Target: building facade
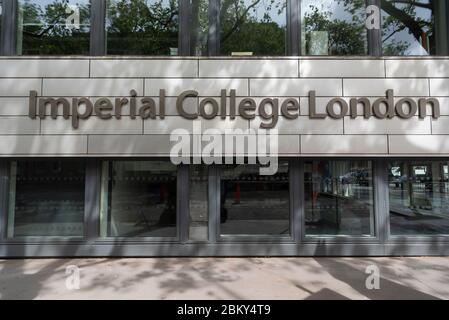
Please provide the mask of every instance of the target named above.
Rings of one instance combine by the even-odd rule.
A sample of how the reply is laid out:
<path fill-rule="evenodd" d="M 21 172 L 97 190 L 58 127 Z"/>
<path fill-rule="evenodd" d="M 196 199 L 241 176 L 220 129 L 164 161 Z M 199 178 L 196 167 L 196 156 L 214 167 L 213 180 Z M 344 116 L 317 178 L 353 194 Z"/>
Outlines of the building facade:
<path fill-rule="evenodd" d="M 0 257 L 135 256 L 348 256 L 447 255 L 449 251 L 449 3 L 441 0 L 401 1 L 259 0 L 0 0 Z M 266 167 L 254 153 L 241 152 L 237 143 L 258 148 L 265 144 L 244 134 L 252 130 L 265 137 L 276 162 L 275 174 L 263 175 L 260 170 Z M 210 160 L 200 157 L 217 135 L 232 129 L 236 143 L 230 150 L 225 147 Z M 172 156 L 181 141 L 189 141 L 189 155 L 179 164 Z"/>

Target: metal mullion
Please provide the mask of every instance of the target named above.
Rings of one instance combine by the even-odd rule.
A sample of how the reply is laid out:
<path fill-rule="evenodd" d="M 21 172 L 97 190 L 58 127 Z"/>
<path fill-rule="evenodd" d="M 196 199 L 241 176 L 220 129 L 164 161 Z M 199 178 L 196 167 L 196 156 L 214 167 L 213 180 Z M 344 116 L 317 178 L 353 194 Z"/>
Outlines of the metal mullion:
<path fill-rule="evenodd" d="M 91 15 L 90 19 L 91 23 L 90 46 L 90 55 L 95 56 L 99 56 L 106 55 L 107 50 L 106 45 L 106 29 L 105 25 L 106 21 L 106 0 L 91 0 Z"/>
<path fill-rule="evenodd" d="M 295 242 L 299 242 L 301 238 L 302 227 L 301 224 L 301 202 L 299 198 L 301 191 L 301 187 L 300 185 L 302 182 L 300 174 L 301 170 L 299 160 L 297 159 L 290 159 L 289 162 L 289 184 L 290 210 L 291 214 L 290 218 L 291 228 L 291 237 Z"/>
<path fill-rule="evenodd" d="M 296 202 L 295 215 L 294 220 L 297 225 L 297 242 L 302 242 L 305 237 L 305 191 L 304 168 L 304 159 L 299 159 L 295 161 L 295 167 L 297 167 L 295 170 L 296 174 L 294 176 L 297 185 L 295 191 L 298 192 L 294 195 L 297 199 Z"/>
<path fill-rule="evenodd" d="M 17 28 L 17 20 L 18 0 L 4 0 L 2 7 L 3 12 L 2 17 L 1 39 L 0 48 L 0 54 L 4 56 L 11 56 L 16 54 Z"/>
<path fill-rule="evenodd" d="M 177 182 L 177 223 L 178 237 L 180 242 L 184 243 L 188 241 L 189 227 L 189 187 L 190 183 L 189 178 L 189 165 L 182 165 L 178 167 Z"/>
<path fill-rule="evenodd" d="M 286 41 L 287 39 L 286 48 L 286 56 L 300 56 L 301 54 L 301 0 L 287 0 L 287 34 Z"/>
<path fill-rule="evenodd" d="M 5 160 L 0 160 L 0 240 L 6 238 L 7 234 L 6 229 L 7 231 L 8 202 L 9 203 L 8 199 L 9 189 L 9 161 Z"/>
<path fill-rule="evenodd" d="M 445 24 L 446 40 L 447 41 L 446 46 L 446 50 L 447 50 L 445 54 L 448 55 L 449 55 L 449 4 L 446 0 L 445 2 L 445 22 L 446 20 Z"/>
<path fill-rule="evenodd" d="M 179 14 L 178 44 L 179 50 L 178 54 L 181 56 L 190 56 L 190 49 L 191 43 L 190 45 L 191 29 L 191 1 L 183 0 L 178 0 Z"/>
<path fill-rule="evenodd" d="M 89 159 L 86 161 L 85 186 L 85 195 L 84 228 L 84 234 L 86 239 L 93 239 L 99 237 L 100 225 L 100 204 L 101 182 L 101 162 L 95 159 Z"/>
<path fill-rule="evenodd" d="M 215 165 L 210 165 L 208 169 L 208 243 L 216 243 L 219 236 L 220 212 L 220 180 L 218 167 Z"/>
<path fill-rule="evenodd" d="M 220 55 L 220 0 L 209 0 L 208 15 L 209 26 L 208 35 L 208 56 L 216 56 Z"/>
<path fill-rule="evenodd" d="M 386 159 L 379 159 L 373 160 L 374 168 L 374 188 L 375 192 L 374 199 L 375 205 L 374 207 L 376 228 L 375 229 L 377 233 L 376 235 L 380 242 L 384 244 L 388 240 L 389 230 L 389 202 L 388 179 L 388 165 Z"/>
<path fill-rule="evenodd" d="M 367 30 L 368 46 L 368 55 L 378 57 L 378 56 L 382 56 L 382 46 L 381 23 L 381 0 L 366 0 L 366 7 L 373 5 L 377 6 L 379 10 L 379 27 L 380 28 L 376 29 Z"/>

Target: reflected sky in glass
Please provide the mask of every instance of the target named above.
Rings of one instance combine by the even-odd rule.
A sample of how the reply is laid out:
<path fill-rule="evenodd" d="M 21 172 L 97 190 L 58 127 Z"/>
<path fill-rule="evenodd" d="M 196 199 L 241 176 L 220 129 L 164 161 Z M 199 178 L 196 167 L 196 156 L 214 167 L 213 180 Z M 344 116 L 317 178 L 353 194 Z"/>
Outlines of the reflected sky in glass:
<path fill-rule="evenodd" d="M 407 46 L 401 55 L 428 55 L 430 54 L 406 27 L 402 31 L 401 29 L 405 25 L 399 22 L 384 29 L 382 38 L 384 48 L 389 45 L 398 45 L 403 44 Z M 432 22 L 432 10 L 426 8 L 417 7 L 413 8 L 416 14 L 414 21 L 421 20 L 428 22 Z M 395 7 L 403 11 L 407 9 L 410 5 L 401 3 L 394 3 Z M 382 23 L 384 24 L 389 15 L 384 11 L 382 11 Z M 423 28 L 423 31 L 427 33 L 434 33 L 428 28 Z M 430 4 L 430 1 L 426 0 L 422 1 L 415 1 L 424 4 Z"/>

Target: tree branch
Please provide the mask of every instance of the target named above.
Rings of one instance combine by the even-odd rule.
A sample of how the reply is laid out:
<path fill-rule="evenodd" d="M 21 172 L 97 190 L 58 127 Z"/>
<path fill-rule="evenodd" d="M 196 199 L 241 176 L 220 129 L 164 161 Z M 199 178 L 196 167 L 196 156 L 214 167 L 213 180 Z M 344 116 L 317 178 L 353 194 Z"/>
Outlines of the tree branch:
<path fill-rule="evenodd" d="M 406 26 L 417 40 L 419 41 L 424 31 L 418 23 L 411 16 L 407 14 L 403 11 L 395 7 L 391 2 L 384 0 L 381 1 L 381 6 L 382 10 L 383 10 L 391 16 L 395 17 L 396 18 Z"/>
<path fill-rule="evenodd" d="M 237 10 L 236 11 L 236 21 L 233 27 L 223 36 L 222 41 L 223 42 L 224 42 L 236 31 L 240 24 L 244 22 L 245 19 L 248 12 L 258 4 L 259 4 L 261 0 L 258 0 L 256 1 L 247 7 L 240 17 L 238 17 Z"/>

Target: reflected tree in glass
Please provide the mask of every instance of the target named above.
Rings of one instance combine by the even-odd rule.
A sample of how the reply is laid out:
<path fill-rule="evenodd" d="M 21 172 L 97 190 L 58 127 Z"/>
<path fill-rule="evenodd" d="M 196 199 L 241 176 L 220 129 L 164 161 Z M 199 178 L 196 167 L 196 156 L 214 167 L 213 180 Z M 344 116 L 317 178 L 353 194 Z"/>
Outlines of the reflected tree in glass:
<path fill-rule="evenodd" d="M 90 0 L 19 0 L 18 23 L 17 52 L 24 55 L 70 55 L 74 54 L 85 55 L 89 55 L 90 31 Z"/>
<path fill-rule="evenodd" d="M 270 55 L 281 56 L 286 54 L 286 0 L 222 0 L 220 9 L 221 37 L 220 45 L 222 54 L 226 55 L 242 53 L 253 55 Z"/>
<path fill-rule="evenodd" d="M 0 36 L 1 38 L 2 23 L 2 13 L 3 9 L 2 4 L 2 0 L 0 0 Z M 1 42 L 0 44 L 1 46 Z"/>
<path fill-rule="evenodd" d="M 305 227 L 306 235 L 334 235 L 357 236 L 375 236 L 372 166 L 372 161 L 352 161 L 305 161 L 304 179 L 305 183 Z"/>
<path fill-rule="evenodd" d="M 209 0 L 190 0 L 191 12 L 191 33 L 190 37 L 191 49 L 190 54 L 194 56 L 203 56 L 207 55 L 208 43 L 209 20 L 208 17 Z"/>
<path fill-rule="evenodd" d="M 342 0 L 304 0 L 301 2 L 302 8 L 302 51 L 304 55 L 363 55 L 367 54 L 367 35 L 365 27 L 365 0 L 344 1 Z"/>
<path fill-rule="evenodd" d="M 109 0 L 108 3 L 106 27 L 107 33 L 107 53 L 119 55 L 178 55 L 178 0 Z"/>
<path fill-rule="evenodd" d="M 397 161 L 389 163 L 388 173 L 389 175 L 389 199 L 390 221 L 390 233 L 393 235 L 432 235 L 449 234 L 449 187 L 448 170 L 449 166 L 448 162 L 442 161 Z"/>
<path fill-rule="evenodd" d="M 381 0 L 382 16 L 382 47 L 384 55 L 444 55 L 448 53 L 446 1 L 438 0 Z M 365 14 L 366 0 L 302 0 L 302 32 L 303 36 L 302 41 L 303 55 L 359 55 L 367 53 L 365 21 Z"/>
<path fill-rule="evenodd" d="M 385 55 L 424 55 L 447 54 L 447 30 L 446 1 L 439 0 L 403 1 L 393 1 L 381 0 L 382 12 L 382 35 L 383 51 Z"/>

